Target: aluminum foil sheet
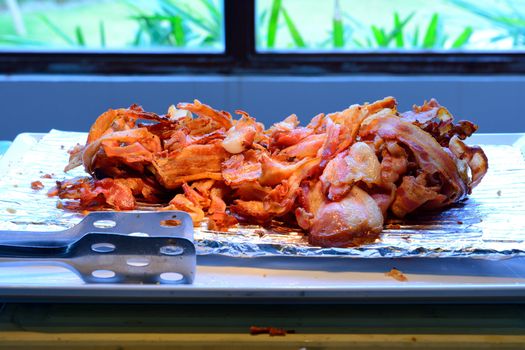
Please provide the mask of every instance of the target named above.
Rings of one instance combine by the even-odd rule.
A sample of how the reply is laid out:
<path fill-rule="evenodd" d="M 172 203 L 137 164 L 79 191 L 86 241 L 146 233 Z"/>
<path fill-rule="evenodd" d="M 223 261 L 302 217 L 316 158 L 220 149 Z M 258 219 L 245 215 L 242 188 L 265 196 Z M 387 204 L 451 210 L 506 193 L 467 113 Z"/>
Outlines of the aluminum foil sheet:
<path fill-rule="evenodd" d="M 427 257 L 471 257 L 495 259 L 525 255 L 525 162 L 520 150 L 511 146 L 493 145 L 482 145 L 489 159 L 489 172 L 471 196 L 466 200 L 442 212 L 420 214 L 404 220 L 392 220 L 387 223 L 380 239 L 375 243 L 353 248 L 322 248 L 309 245 L 303 232 L 277 224 L 273 227 L 247 226 L 233 229 L 226 233 L 207 230 L 204 226 L 196 229 L 195 236 L 198 254 L 203 255 L 213 254 L 237 257 L 286 256 L 376 258 Z M 52 130 L 28 151 L 3 165 L 0 169 L 0 230 L 27 230 L 52 231 L 70 227 L 81 220 L 81 214 L 69 212 L 56 208 L 57 198 L 47 198 L 46 192 L 54 185 L 56 180 L 85 175 L 82 169 L 78 168 L 66 174 L 62 171 L 68 160 L 67 150 L 77 143 L 84 143 L 86 134 Z M 36 180 L 41 181 L 46 187 L 42 190 L 33 190 L 30 183 Z"/>

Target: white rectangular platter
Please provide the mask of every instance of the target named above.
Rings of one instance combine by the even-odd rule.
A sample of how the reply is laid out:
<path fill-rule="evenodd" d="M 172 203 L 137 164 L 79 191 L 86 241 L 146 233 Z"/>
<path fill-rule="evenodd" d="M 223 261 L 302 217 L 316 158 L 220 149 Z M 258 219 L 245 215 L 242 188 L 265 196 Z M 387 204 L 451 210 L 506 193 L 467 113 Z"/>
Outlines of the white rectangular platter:
<path fill-rule="evenodd" d="M 423 300 L 446 301 L 456 300 L 477 301 L 525 300 L 525 257 L 493 260 L 465 258 L 343 259 L 338 258 L 268 257 L 246 259 L 220 256 L 199 256 L 195 283 L 191 285 L 146 285 L 84 284 L 81 279 L 72 272 L 60 266 L 25 263 L 15 265 L 0 261 L 0 300 L 36 301 L 49 300 L 68 302 L 92 300 L 105 301 L 121 301 L 210 302 L 215 301 L 236 302 L 261 300 L 291 302 L 323 302 L 392 301 L 419 302 Z M 0 161 L 0 174 L 5 174 L 8 167 L 17 162 L 38 143 L 42 134 L 21 134 L 15 141 L 4 157 Z M 519 134 L 478 135 L 472 143 L 509 145 L 519 149 L 525 144 L 523 135 Z M 403 283 L 384 274 L 394 267 L 403 272 L 408 280 Z M 4 196 L 0 192 L 0 199 L 7 200 Z"/>

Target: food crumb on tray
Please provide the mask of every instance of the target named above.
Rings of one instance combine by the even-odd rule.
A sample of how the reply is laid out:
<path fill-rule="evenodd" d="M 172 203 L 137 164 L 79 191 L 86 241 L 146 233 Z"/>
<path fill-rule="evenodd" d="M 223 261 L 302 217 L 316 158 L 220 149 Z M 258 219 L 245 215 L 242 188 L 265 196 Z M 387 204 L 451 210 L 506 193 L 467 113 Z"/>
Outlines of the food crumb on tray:
<path fill-rule="evenodd" d="M 265 327 L 251 326 L 250 329 L 250 335 L 268 334 L 271 336 L 284 336 L 288 334 L 292 334 L 295 333 L 295 330 L 286 330 L 281 328 L 271 327 Z"/>
<path fill-rule="evenodd" d="M 396 230 L 401 229 L 401 225 L 397 224 L 387 224 L 386 227 L 388 229 L 394 229 Z"/>
<path fill-rule="evenodd" d="M 394 267 L 390 271 L 385 273 L 385 276 L 391 277 L 398 281 L 403 282 L 407 282 L 408 280 L 408 278 L 399 270 Z"/>
<path fill-rule="evenodd" d="M 44 186 L 42 182 L 40 181 L 34 181 L 32 182 L 31 183 L 31 188 L 34 190 L 40 190 L 44 188 Z"/>

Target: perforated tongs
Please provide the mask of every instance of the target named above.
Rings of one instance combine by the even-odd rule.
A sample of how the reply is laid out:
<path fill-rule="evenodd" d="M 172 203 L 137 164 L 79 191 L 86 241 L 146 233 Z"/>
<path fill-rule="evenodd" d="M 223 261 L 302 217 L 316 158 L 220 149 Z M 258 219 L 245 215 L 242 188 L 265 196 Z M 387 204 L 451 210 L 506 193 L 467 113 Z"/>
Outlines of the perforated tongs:
<path fill-rule="evenodd" d="M 0 231 L 0 259 L 4 262 L 18 262 L 62 265 L 75 272 L 87 283 L 192 283 L 195 275 L 196 255 L 193 240 L 193 227 L 191 218 L 187 213 L 178 211 L 162 211 L 158 212 L 91 212 L 80 223 L 69 229 L 62 231 L 45 232 L 25 231 Z"/>

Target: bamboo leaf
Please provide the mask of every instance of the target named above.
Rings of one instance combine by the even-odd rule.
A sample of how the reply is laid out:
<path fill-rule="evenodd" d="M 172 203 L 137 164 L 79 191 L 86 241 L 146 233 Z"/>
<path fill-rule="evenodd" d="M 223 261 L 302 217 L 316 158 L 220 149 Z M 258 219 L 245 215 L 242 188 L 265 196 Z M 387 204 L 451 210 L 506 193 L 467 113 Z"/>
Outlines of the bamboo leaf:
<path fill-rule="evenodd" d="M 104 22 L 102 21 L 100 21 L 99 24 L 100 42 L 101 47 L 106 47 L 106 38 Z"/>
<path fill-rule="evenodd" d="M 508 38 L 508 34 L 503 34 L 496 36 L 490 39 L 490 42 L 495 42 L 506 39 Z"/>
<path fill-rule="evenodd" d="M 404 47 L 403 26 L 398 13 L 396 11 L 394 14 L 394 19 L 395 37 L 396 47 L 398 48 L 402 48 Z"/>
<path fill-rule="evenodd" d="M 258 25 L 261 26 L 262 26 L 262 24 L 265 20 L 268 13 L 267 9 L 264 9 L 260 14 L 258 20 Z"/>
<path fill-rule="evenodd" d="M 6 35 L 0 35 L 0 43 L 15 45 L 30 46 L 38 46 L 47 45 L 46 43 L 17 35 L 4 34 Z"/>
<path fill-rule="evenodd" d="M 287 27 L 296 47 L 302 48 L 306 47 L 306 45 L 301 35 L 292 19 L 284 7 L 281 7 L 281 10 L 286 23 Z"/>
<path fill-rule="evenodd" d="M 396 41 L 396 47 L 401 48 L 406 45 L 403 39 L 403 28 L 401 25 L 401 18 L 400 20 L 399 15 L 396 11 L 396 13 L 394 13 L 394 28 L 396 29 L 396 33 L 395 37 Z"/>
<path fill-rule="evenodd" d="M 83 34 L 83 32 L 80 26 L 76 26 L 75 29 L 75 35 L 77 42 L 79 46 L 85 46 L 85 38 Z"/>
<path fill-rule="evenodd" d="M 143 16 L 141 17 L 143 25 L 144 32 L 148 34 L 150 41 L 148 43 L 158 45 L 172 45 L 173 43 L 170 38 L 171 34 L 171 30 L 167 29 L 162 25 L 162 21 L 168 20 L 172 17 L 159 16 L 160 15 L 154 15 L 152 16 Z M 164 18 L 159 20 L 160 17 Z"/>
<path fill-rule="evenodd" d="M 430 21 L 425 34 L 423 41 L 423 48 L 428 49 L 432 48 L 436 45 L 438 37 L 438 31 L 439 15 L 436 13 L 434 13 Z"/>
<path fill-rule="evenodd" d="M 333 23 L 333 43 L 334 47 L 339 48 L 343 48 L 345 45 L 344 27 L 342 21 L 340 20 L 335 20 L 334 18 Z"/>
<path fill-rule="evenodd" d="M 215 32 L 212 24 L 207 20 L 204 17 L 200 16 L 194 11 L 190 8 L 185 8 L 166 0 L 158 0 L 160 3 L 162 9 L 167 12 L 170 16 L 174 16 L 178 15 L 190 21 L 195 25 L 207 31 L 211 34 Z"/>
<path fill-rule="evenodd" d="M 172 28 L 172 33 L 175 39 L 175 42 L 176 46 L 182 47 L 186 45 L 186 35 L 185 30 L 183 26 L 183 19 L 179 16 L 173 16 L 170 20 Z"/>
<path fill-rule="evenodd" d="M 456 39 L 453 43 L 451 47 L 451 48 L 456 49 L 463 47 L 468 41 L 472 35 L 473 31 L 472 27 L 468 26 L 463 31 Z"/>
<path fill-rule="evenodd" d="M 141 46 L 142 37 L 142 33 L 143 29 L 141 28 L 139 28 L 136 32 L 132 43 L 131 44 L 132 47 L 137 47 Z"/>
<path fill-rule="evenodd" d="M 439 48 L 443 48 L 444 47 L 446 42 L 448 39 L 448 35 L 442 35 L 444 36 L 437 38 L 439 39 L 438 42 L 438 46 Z"/>
<path fill-rule="evenodd" d="M 344 26 L 342 20 L 339 0 L 335 0 L 334 4 L 333 29 L 333 46 L 336 48 L 343 48 L 345 45 Z"/>
<path fill-rule="evenodd" d="M 270 15 L 268 28 L 267 43 L 267 48 L 271 49 L 275 46 L 278 24 L 279 13 L 281 12 L 281 0 L 273 0 Z"/>
<path fill-rule="evenodd" d="M 381 47 L 385 47 L 386 45 L 386 37 L 383 30 L 382 30 L 374 25 L 372 25 L 371 28 L 374 38 L 376 41 L 377 45 Z"/>
<path fill-rule="evenodd" d="M 157 0 L 160 9 L 153 15 L 145 13 L 142 9 L 136 6 L 132 0 L 122 0 L 135 11 L 139 15 L 130 17 L 137 20 L 142 28 L 141 34 L 137 33 L 136 39 L 139 38 L 143 43 L 144 35 L 147 35 L 150 39 L 150 43 L 165 45 L 187 45 L 190 41 L 199 39 L 199 43 L 213 43 L 221 40 L 223 31 L 222 24 L 222 14 L 221 9 L 217 6 L 213 0 L 199 0 L 206 10 L 195 10 L 195 1 L 191 2 L 191 6 L 176 0 Z M 187 26 L 188 23 L 196 27 L 206 32 L 198 35 L 192 36 L 196 31 L 190 31 Z M 180 26 L 178 20 L 171 21 L 176 15 L 182 19 Z M 170 23 L 169 28 L 161 21 L 166 21 Z M 134 43 L 138 43 L 135 39 Z"/>
<path fill-rule="evenodd" d="M 394 27 L 393 29 L 387 37 L 385 33 L 385 46 L 388 46 L 393 39 L 396 39 L 397 36 L 400 35 L 404 46 L 403 31 L 404 27 L 408 24 L 415 14 L 415 12 L 412 12 L 411 14 L 407 16 L 404 20 L 400 20 L 399 15 L 398 18 L 398 22 L 396 25 L 396 20 L 394 15 Z"/>

